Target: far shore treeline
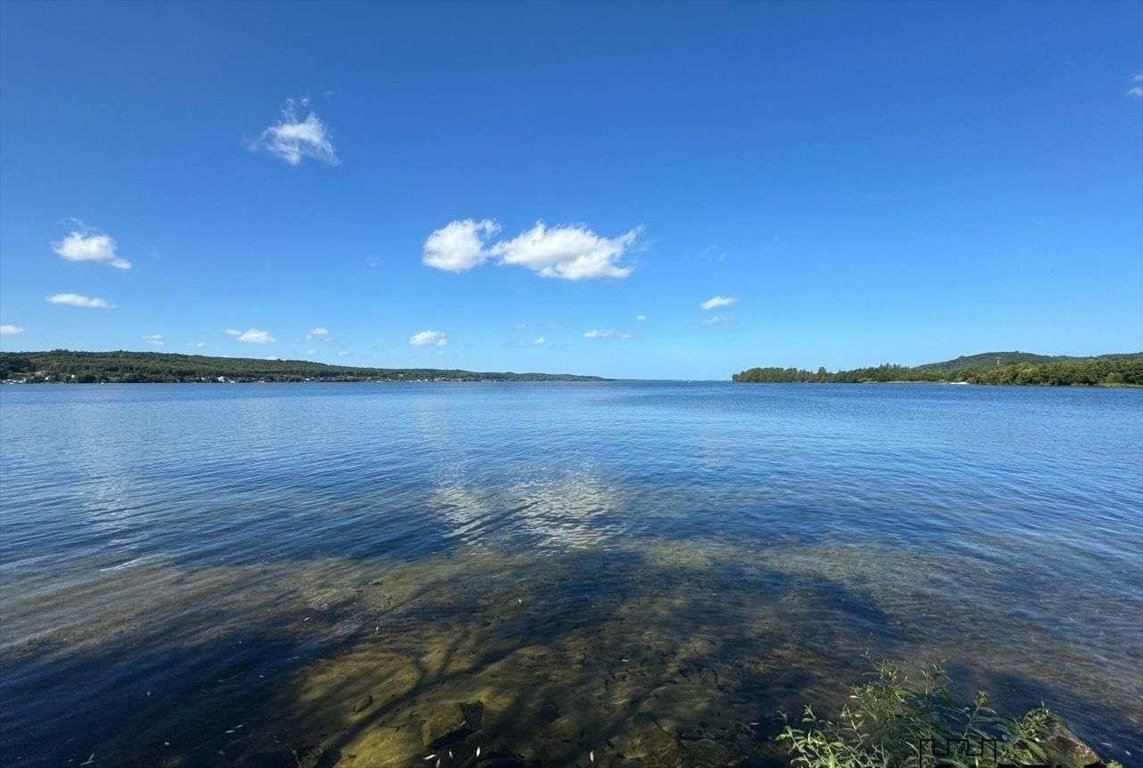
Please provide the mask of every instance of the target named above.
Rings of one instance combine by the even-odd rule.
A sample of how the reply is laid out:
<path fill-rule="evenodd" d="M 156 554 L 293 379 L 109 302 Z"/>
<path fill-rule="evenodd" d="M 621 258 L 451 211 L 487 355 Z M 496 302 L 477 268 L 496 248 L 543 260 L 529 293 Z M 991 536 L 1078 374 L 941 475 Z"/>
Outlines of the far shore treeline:
<path fill-rule="evenodd" d="M 0 381 L 30 383 L 52 382 L 75 383 L 284 382 L 320 381 L 335 382 L 372 381 L 600 381 L 599 377 L 535 373 L 483 372 L 449 369 L 397 369 L 337 366 L 307 361 L 218 357 L 164 353 L 118 351 L 112 352 L 84 352 L 54 350 L 46 352 L 0 352 Z"/>
<path fill-rule="evenodd" d="M 1111 354 L 1092 357 L 1045 356 L 1019 352 L 999 352 L 960 357 L 952 360 L 912 367 L 891 364 L 833 372 L 820 368 L 816 371 L 793 368 L 767 367 L 752 368 L 733 375 L 734 382 L 765 383 L 801 382 L 812 383 L 933 382 L 952 382 L 976 384 L 1068 386 L 1143 386 L 1143 353 Z"/>

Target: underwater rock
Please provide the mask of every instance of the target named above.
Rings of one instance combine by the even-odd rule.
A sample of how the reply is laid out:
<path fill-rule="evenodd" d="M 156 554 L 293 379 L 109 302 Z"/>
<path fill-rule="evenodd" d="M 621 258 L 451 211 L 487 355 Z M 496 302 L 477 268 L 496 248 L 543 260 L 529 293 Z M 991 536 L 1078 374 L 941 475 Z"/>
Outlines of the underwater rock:
<path fill-rule="evenodd" d="M 644 723 L 639 723 L 638 750 L 641 758 L 645 765 L 657 768 L 680 768 L 684 765 L 682 752 L 678 741 L 652 721 Z"/>
<path fill-rule="evenodd" d="M 540 718 L 546 723 L 550 723 L 558 719 L 560 712 L 558 706 L 553 702 L 548 701 L 544 703 L 540 708 L 539 713 Z"/>
<path fill-rule="evenodd" d="M 366 694 L 358 699 L 354 705 L 352 710 L 355 714 L 363 711 L 373 704 L 373 698 L 370 694 Z"/>
<path fill-rule="evenodd" d="M 727 756 L 723 747 L 716 742 L 708 738 L 703 738 L 699 740 L 685 742 L 683 746 L 684 764 L 696 768 L 703 768 L 727 765 Z"/>
<path fill-rule="evenodd" d="M 1088 765 L 1100 762 L 1100 756 L 1078 736 L 1062 721 L 1056 720 L 1043 743 L 1047 755 L 1057 761 L 1081 765 Z"/>
<path fill-rule="evenodd" d="M 422 740 L 427 747 L 433 749 L 462 740 L 480 728 L 484 712 L 484 704 L 478 701 L 471 703 L 463 703 L 449 707 L 430 716 L 422 725 Z"/>
<path fill-rule="evenodd" d="M 676 734 L 679 741 L 684 742 L 700 741 L 708 738 L 707 732 L 701 727 L 696 727 L 692 728 L 682 728 L 677 730 Z"/>

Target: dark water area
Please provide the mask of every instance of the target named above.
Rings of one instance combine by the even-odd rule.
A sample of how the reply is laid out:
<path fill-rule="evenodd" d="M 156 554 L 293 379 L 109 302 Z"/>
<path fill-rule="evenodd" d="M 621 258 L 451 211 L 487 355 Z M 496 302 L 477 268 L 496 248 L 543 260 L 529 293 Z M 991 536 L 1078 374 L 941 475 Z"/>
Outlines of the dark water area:
<path fill-rule="evenodd" d="M 773 765 L 777 710 L 833 712 L 879 660 L 912 668 L 942 660 L 959 695 L 987 689 L 997 708 L 1016 715 L 1044 701 L 1102 754 L 1133 767 L 1143 763 L 1143 390 L 1004 388 L 934 385 L 755 385 L 615 382 L 594 384 L 371 384 L 7 386 L 0 393 L 0 766 L 400 766 L 471 763 L 476 748 L 548 765 Z"/>

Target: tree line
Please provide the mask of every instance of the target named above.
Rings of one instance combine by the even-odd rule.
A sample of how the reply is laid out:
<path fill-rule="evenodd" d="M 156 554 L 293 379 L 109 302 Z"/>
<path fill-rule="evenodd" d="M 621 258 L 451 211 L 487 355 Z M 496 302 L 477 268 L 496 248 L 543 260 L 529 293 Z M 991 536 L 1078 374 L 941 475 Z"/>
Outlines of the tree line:
<path fill-rule="evenodd" d="M 1049 360 L 1045 362 L 1019 361 L 963 368 L 934 365 L 911 367 L 894 364 L 830 372 L 823 367 L 813 371 L 795 368 L 765 367 L 750 368 L 732 376 L 732 381 L 756 383 L 802 382 L 819 383 L 916 382 L 961 382 L 973 384 L 1070 386 L 1143 386 L 1143 354 Z"/>
<path fill-rule="evenodd" d="M 535 373 L 477 372 L 454 369 L 416 369 L 337 366 L 307 361 L 218 357 L 146 352 L 80 352 L 64 350 L 54 350 L 47 352 L 0 352 L 0 380 L 25 382 L 112 383 L 234 382 L 371 381 L 540 381 L 599 380 L 595 377 Z"/>

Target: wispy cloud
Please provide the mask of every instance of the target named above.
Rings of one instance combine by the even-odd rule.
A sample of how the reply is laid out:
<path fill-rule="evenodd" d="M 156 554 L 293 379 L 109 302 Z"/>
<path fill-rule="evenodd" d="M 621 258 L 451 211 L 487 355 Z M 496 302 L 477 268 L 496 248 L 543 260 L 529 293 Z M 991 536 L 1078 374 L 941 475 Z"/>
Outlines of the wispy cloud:
<path fill-rule="evenodd" d="M 1143 98 L 1143 73 L 1138 73 L 1133 76 L 1132 81 L 1134 84 L 1127 90 L 1127 94 L 1139 98 Z"/>
<path fill-rule="evenodd" d="M 594 339 L 608 339 L 623 340 L 630 339 L 632 334 L 626 331 L 610 330 L 605 330 L 591 329 L 583 334 L 583 338 Z"/>
<path fill-rule="evenodd" d="M 546 340 L 544 336 L 540 336 L 529 342 L 533 346 L 541 346 L 545 344 Z"/>
<path fill-rule="evenodd" d="M 98 233 L 86 234 L 80 231 L 72 231 L 61 240 L 52 244 L 55 253 L 66 260 L 74 262 L 94 262 L 107 264 L 118 269 L 131 269 L 132 263 L 119 257 L 117 253 L 117 242 L 110 236 Z"/>
<path fill-rule="evenodd" d="M 430 234 L 424 245 L 423 260 L 427 266 L 461 273 L 495 257 L 498 264 L 522 266 L 544 277 L 574 280 L 601 278 L 624 278 L 631 274 L 634 269 L 619 262 L 638 240 L 640 230 L 636 229 L 613 238 L 602 237 L 583 224 L 550 227 L 542 221 L 514 238 L 486 246 L 486 241 L 499 232 L 499 226 L 492 220 L 465 219 L 454 221 Z"/>
<path fill-rule="evenodd" d="M 25 328 L 21 326 L 13 324 L 2 324 L 0 327 L 0 335 L 17 335 L 24 332 Z"/>
<path fill-rule="evenodd" d="M 647 320 L 647 316 L 643 314 L 639 314 L 635 316 L 635 320 L 639 322 L 644 322 Z"/>
<path fill-rule="evenodd" d="M 473 219 L 455 220 L 430 234 L 423 246 L 423 264 L 446 271 L 459 272 L 473 268 L 489 258 L 490 254 L 484 248 L 485 239 L 494 236 L 499 230 L 499 226 L 494 221 L 487 219 L 477 221 Z"/>
<path fill-rule="evenodd" d="M 710 310 L 718 308 L 730 306 L 737 303 L 740 300 L 736 297 L 732 297 L 716 295 L 701 303 L 702 310 Z"/>
<path fill-rule="evenodd" d="M 243 331 L 232 329 L 227 329 L 225 333 L 235 338 L 236 341 L 247 343 L 256 343 L 260 344 L 265 343 L 274 342 L 275 338 L 270 332 L 253 328 Z"/>
<path fill-rule="evenodd" d="M 717 315 L 712 317 L 704 318 L 701 322 L 705 325 L 713 325 L 725 323 L 727 321 L 727 317 Z"/>
<path fill-rule="evenodd" d="M 699 256 L 699 261 L 710 262 L 721 262 L 725 260 L 727 252 L 716 244 L 712 244 L 705 247 Z"/>
<path fill-rule="evenodd" d="M 162 334 L 157 333 L 155 334 L 148 334 L 143 337 L 147 342 L 153 345 L 162 346 L 166 343 Z"/>
<path fill-rule="evenodd" d="M 300 165 L 307 158 L 316 159 L 331 165 L 337 165 L 341 162 L 336 155 L 327 127 L 311 109 L 304 118 L 299 118 L 298 107 L 308 110 L 308 99 L 303 99 L 299 102 L 289 98 L 283 106 L 280 122 L 265 129 L 257 141 L 252 144 L 253 149 L 266 151 L 294 166 Z"/>
<path fill-rule="evenodd" d="M 199 341 L 197 342 L 191 342 L 187 345 L 196 348 L 202 348 L 207 345 L 205 341 Z"/>
<path fill-rule="evenodd" d="M 49 303 L 76 307 L 102 309 L 109 309 L 114 307 L 109 302 L 102 298 L 98 297 L 90 297 L 73 293 L 59 293 L 45 298 Z"/>
<path fill-rule="evenodd" d="M 448 343 L 448 338 L 446 333 L 434 330 L 424 330 L 413 335 L 409 340 L 409 344 L 415 346 L 430 346 L 445 347 Z"/>
<path fill-rule="evenodd" d="M 328 340 L 329 332 L 327 328 L 319 326 L 312 329 L 305 336 L 306 339 L 317 339 Z"/>

